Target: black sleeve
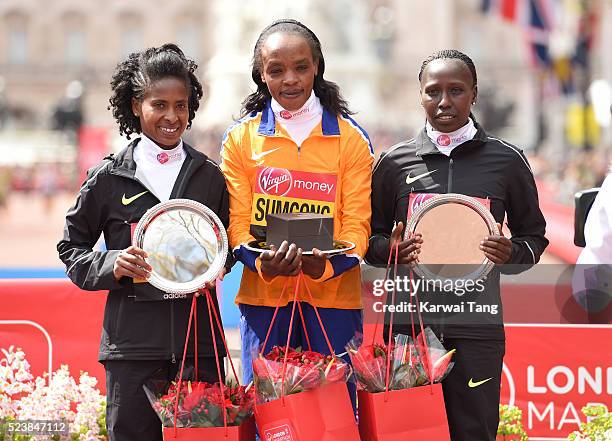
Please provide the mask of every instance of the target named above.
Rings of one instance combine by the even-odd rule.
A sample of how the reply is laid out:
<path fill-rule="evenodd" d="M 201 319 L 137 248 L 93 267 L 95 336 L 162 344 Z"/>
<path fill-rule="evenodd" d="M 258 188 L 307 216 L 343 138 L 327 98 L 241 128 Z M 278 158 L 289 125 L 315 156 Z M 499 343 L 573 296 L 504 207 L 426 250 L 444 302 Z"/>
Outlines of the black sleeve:
<path fill-rule="evenodd" d="M 523 153 L 521 151 L 512 165 L 510 175 L 507 179 L 507 203 L 506 210 L 509 228 L 511 233 L 512 253 L 507 266 L 502 267 L 502 273 L 509 274 L 517 273 L 526 270 L 538 262 L 542 254 L 549 243 L 545 236 L 546 222 L 540 209 L 537 190 L 533 174 Z"/>
<path fill-rule="evenodd" d="M 218 213 L 223 224 L 227 232 L 229 225 L 229 195 L 225 179 L 223 175 L 221 175 L 222 183 L 223 187 L 221 201 L 221 205 Z M 226 259 L 225 267 L 226 273 L 229 273 L 236 262 L 233 253 L 229 244 L 229 237 L 228 239 L 228 253 Z"/>
<path fill-rule="evenodd" d="M 366 262 L 370 264 L 386 264 L 388 260 L 389 250 L 389 239 L 395 223 L 395 202 L 397 199 L 396 191 L 397 191 L 394 181 L 396 175 L 393 171 L 393 162 L 383 154 L 379 159 L 374 167 L 372 179 L 371 207 L 372 215 L 371 226 L 372 234 L 369 241 L 369 246 L 365 258 Z"/>
<path fill-rule="evenodd" d="M 94 246 L 98 240 L 103 230 L 103 219 L 104 201 L 97 200 L 96 193 L 105 190 L 100 182 L 100 177 L 104 172 L 106 162 L 88 171 L 87 178 L 80 190 L 75 203 L 67 212 L 63 238 L 58 244 L 57 248 L 60 258 L 65 265 L 68 277 L 80 288 L 86 290 L 104 290 L 122 287 L 114 278 L 113 269 L 119 250 L 105 251 L 93 251 Z"/>

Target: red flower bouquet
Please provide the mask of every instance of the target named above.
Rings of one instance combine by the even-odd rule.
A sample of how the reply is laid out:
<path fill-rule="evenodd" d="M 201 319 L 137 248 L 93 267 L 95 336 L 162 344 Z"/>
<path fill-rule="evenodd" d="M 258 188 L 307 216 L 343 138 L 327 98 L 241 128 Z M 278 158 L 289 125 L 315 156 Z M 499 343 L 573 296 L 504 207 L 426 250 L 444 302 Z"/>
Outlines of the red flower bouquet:
<path fill-rule="evenodd" d="M 351 373 L 348 364 L 341 359 L 330 355 L 325 355 L 312 351 L 303 351 L 299 348 L 289 348 L 287 354 L 287 364 L 285 370 L 285 378 L 283 384 L 283 364 L 285 356 L 285 347 L 275 346 L 265 357 L 258 354 L 253 360 L 254 381 L 257 400 L 261 403 L 275 400 L 281 397 L 281 393 L 288 395 L 314 389 L 333 382 L 346 382 Z"/>
<path fill-rule="evenodd" d="M 378 344 L 364 345 L 361 334 L 352 339 L 346 347 L 356 375 L 360 389 L 373 393 L 385 391 L 387 369 L 389 365 L 389 390 L 399 390 L 429 384 L 433 378 L 433 383 L 438 383 L 446 376 L 454 364 L 451 359 L 455 350 L 446 351 L 438 339 L 430 328 L 426 328 L 416 339 L 416 343 L 408 336 L 401 334 L 396 335 L 389 352 L 390 360 L 387 360 L 388 346 Z"/>
<path fill-rule="evenodd" d="M 224 427 L 224 411 L 228 426 L 238 426 L 246 419 L 253 415 L 254 395 L 252 388 L 243 386 L 229 385 L 224 386 L 222 393 L 219 383 L 212 384 L 204 382 L 183 382 L 178 399 L 178 408 L 176 422 L 178 428 Z M 152 391 L 155 387 L 145 387 L 145 391 L 154 409 L 161 420 L 164 427 L 174 427 L 175 402 L 177 397 L 177 383 L 173 382 L 164 394 L 158 394 Z"/>

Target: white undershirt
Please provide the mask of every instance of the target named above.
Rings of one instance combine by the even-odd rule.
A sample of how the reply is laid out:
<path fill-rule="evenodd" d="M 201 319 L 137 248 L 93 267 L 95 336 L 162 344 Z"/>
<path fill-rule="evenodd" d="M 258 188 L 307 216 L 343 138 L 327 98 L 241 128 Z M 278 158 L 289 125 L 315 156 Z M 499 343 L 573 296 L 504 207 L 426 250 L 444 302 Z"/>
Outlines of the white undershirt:
<path fill-rule="evenodd" d="M 449 157 L 453 149 L 465 142 L 474 138 L 477 130 L 471 118 L 468 118 L 468 122 L 462 127 L 452 132 L 448 133 L 440 132 L 434 129 L 428 121 L 426 123 L 426 131 L 429 138 L 436 146 L 440 152 Z"/>
<path fill-rule="evenodd" d="M 289 135 L 298 146 L 301 146 L 305 139 L 309 136 L 312 131 L 321 121 L 323 109 L 319 99 L 312 90 L 310 97 L 302 107 L 296 111 L 289 111 L 285 109 L 274 99 L 271 100 L 271 106 L 275 116 L 276 121 L 278 121 L 282 128 L 286 130 Z"/>
<path fill-rule="evenodd" d="M 612 173 L 604 181 L 592 206 L 587 217 L 584 229 L 584 233 L 586 245 L 582 251 L 577 261 L 577 264 L 605 264 L 612 265 Z"/>
<path fill-rule="evenodd" d="M 185 158 L 185 154 L 182 139 L 176 147 L 170 150 L 162 149 L 150 139 L 142 133 L 141 140 L 134 149 L 133 158 L 137 165 L 135 175 L 161 202 L 169 200 L 173 188 Z"/>
<path fill-rule="evenodd" d="M 612 174 L 608 174 L 588 214 L 584 230 L 586 245 L 578 257 L 572 277 L 572 293 L 575 300 L 587 311 L 598 312 L 603 310 L 610 302 L 610 281 L 612 277 Z"/>

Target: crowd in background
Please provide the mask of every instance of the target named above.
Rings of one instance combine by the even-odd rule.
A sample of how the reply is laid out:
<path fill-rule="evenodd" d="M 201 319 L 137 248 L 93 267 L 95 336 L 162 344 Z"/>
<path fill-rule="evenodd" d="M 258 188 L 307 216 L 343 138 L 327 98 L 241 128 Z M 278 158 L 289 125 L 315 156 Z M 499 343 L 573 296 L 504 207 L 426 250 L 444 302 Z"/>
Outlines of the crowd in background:
<path fill-rule="evenodd" d="M 561 155 L 545 148 L 539 149 L 537 153 L 526 151 L 536 177 L 540 184 L 546 185 L 549 194 L 554 195 L 554 202 L 573 207 L 573 197 L 576 192 L 588 188 L 600 186 L 609 170 L 612 162 L 612 146 L 607 149 L 592 149 L 588 151 L 580 149 L 567 149 Z M 11 194 L 15 192 L 23 194 L 32 193 L 41 195 L 47 204 L 51 204 L 56 194 L 63 191 L 73 193 L 79 187 L 77 164 L 53 163 L 33 163 L 28 166 L 15 166 L 0 165 L 0 214 L 7 205 Z M 219 161 L 220 143 L 223 133 L 223 128 L 219 127 L 204 131 L 194 128 L 185 136 L 188 142 L 193 141 L 192 145 L 202 146 L 202 151 L 214 160 Z M 384 150 L 402 140 L 412 137 L 402 130 L 387 130 L 373 127 L 369 132 L 377 157 Z"/>

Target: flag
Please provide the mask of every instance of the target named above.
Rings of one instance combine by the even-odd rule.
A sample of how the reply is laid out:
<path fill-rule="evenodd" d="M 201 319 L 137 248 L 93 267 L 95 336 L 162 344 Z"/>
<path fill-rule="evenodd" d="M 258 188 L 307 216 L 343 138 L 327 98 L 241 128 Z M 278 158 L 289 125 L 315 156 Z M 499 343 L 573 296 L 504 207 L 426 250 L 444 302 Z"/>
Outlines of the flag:
<path fill-rule="evenodd" d="M 527 36 L 530 46 L 534 65 L 542 67 L 552 67 L 552 62 L 549 50 L 549 42 L 550 32 L 552 28 L 552 19 L 550 13 L 550 9 L 546 9 L 550 6 L 546 0 L 528 0 L 528 20 Z"/>
<path fill-rule="evenodd" d="M 481 11 L 486 14 L 490 14 L 493 9 L 493 0 L 482 0 L 481 7 Z"/>
<path fill-rule="evenodd" d="M 520 0 L 482 0 L 481 7 L 481 11 L 486 14 L 500 17 L 504 20 L 511 22 L 515 22 L 519 20 L 520 16 L 520 9 L 522 1 Z"/>
<path fill-rule="evenodd" d="M 518 0 L 500 0 L 500 4 L 499 6 L 500 10 L 500 14 L 504 19 L 508 21 L 513 22 L 518 20 Z"/>

